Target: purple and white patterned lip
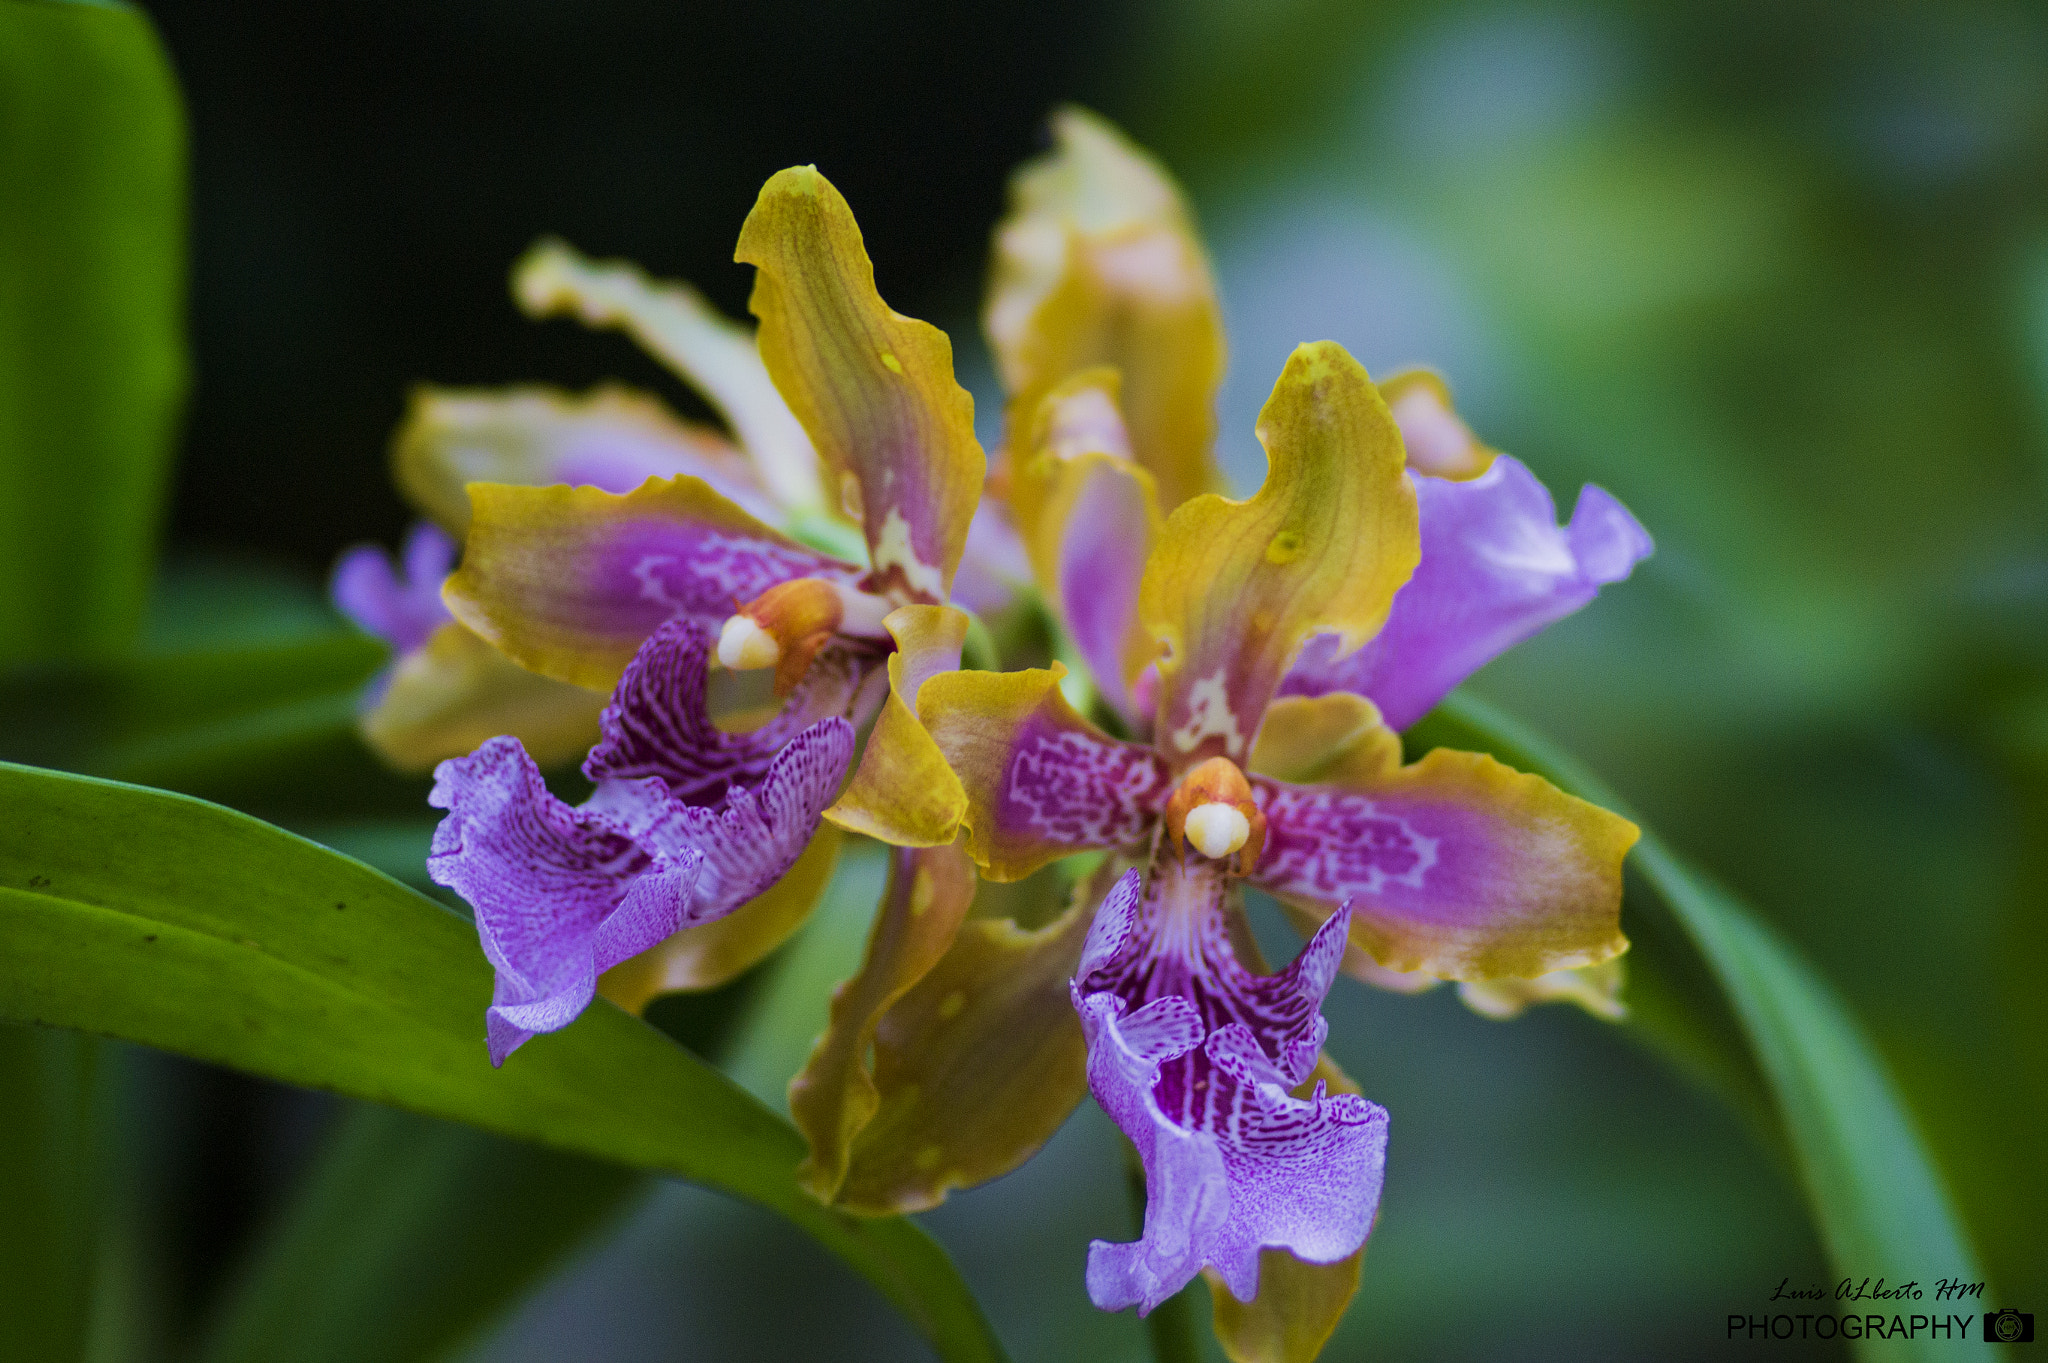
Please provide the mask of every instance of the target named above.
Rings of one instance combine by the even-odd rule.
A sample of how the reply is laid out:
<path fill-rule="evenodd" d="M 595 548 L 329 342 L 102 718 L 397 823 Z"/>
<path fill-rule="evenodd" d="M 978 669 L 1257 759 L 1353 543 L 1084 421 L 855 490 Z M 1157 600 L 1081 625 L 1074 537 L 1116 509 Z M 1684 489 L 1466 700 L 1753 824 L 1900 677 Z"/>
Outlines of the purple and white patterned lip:
<path fill-rule="evenodd" d="M 1589 603 L 1603 585 L 1623 580 L 1655 547 L 1642 527 L 1620 502 L 1596 485 L 1583 488 L 1569 524 L 1559 527 L 1550 493 L 1529 469 L 1511 457 L 1499 456 L 1485 473 L 1464 482 L 1413 473 L 1420 511 L 1421 561 L 1413 577 L 1397 594 L 1382 632 L 1355 653 L 1339 659 L 1333 638 L 1311 639 L 1280 686 L 1280 694 L 1313 696 L 1344 690 L 1372 699 L 1391 728 L 1406 729 L 1483 664 Z"/>
<path fill-rule="evenodd" d="M 563 1028 L 592 1003 L 599 974 L 685 928 L 718 920 L 768 888 L 797 860 L 843 780 L 854 748 L 854 726 L 841 713 L 812 718 L 813 710 L 847 702 L 853 693 L 823 675 L 764 734 L 718 735 L 704 708 L 703 682 L 711 643 L 701 627 L 679 620 L 657 632 L 635 657 L 603 717 L 604 738 L 585 766 L 597 789 L 581 806 L 571 807 L 550 794 L 534 762 L 515 738 L 501 737 L 438 767 L 430 804 L 450 811 L 436 831 L 427 866 L 432 879 L 459 892 L 473 907 L 483 950 L 497 973 L 486 1033 L 494 1065 L 536 1033 Z"/>
<path fill-rule="evenodd" d="M 435 630 L 452 618 L 441 597 L 441 585 L 455 565 L 456 543 L 434 523 L 424 520 L 409 530 L 397 562 L 381 546 L 366 544 L 353 547 L 339 556 L 330 579 L 330 600 L 355 626 L 388 642 L 397 654 L 409 653 L 423 645 Z"/>
<path fill-rule="evenodd" d="M 1070 989 L 1087 1038 L 1090 1090 L 1139 1152 L 1148 1184 L 1144 1230 L 1136 1243 L 1091 1243 L 1087 1273 L 1090 1298 L 1105 1311 L 1135 1306 L 1145 1315 L 1209 1265 L 1240 1301 L 1257 1296 L 1261 1248 L 1282 1247 L 1309 1263 L 1334 1263 L 1357 1251 L 1372 1227 L 1383 1179 L 1387 1126 L 1385 1110 L 1355 1095 L 1330 1095 L 1321 1082 L 1305 1099 L 1291 1093 L 1311 1075 L 1328 1029 L 1319 1010 L 1345 950 L 1348 908 L 1334 913 L 1291 965 L 1275 975 L 1255 976 L 1238 961 L 1228 939 L 1225 876 L 1218 863 L 1175 855 L 1160 838 L 1148 876 L 1128 871 L 1099 910 Z"/>
<path fill-rule="evenodd" d="M 584 761 L 583 774 L 594 783 L 656 775 L 686 805 L 714 805 L 731 788 L 758 785 L 779 751 L 825 718 L 840 716 L 859 726 L 878 708 L 881 652 L 858 647 L 832 647 L 820 654 L 782 708 L 768 723 L 742 734 L 727 734 L 710 719 L 707 692 L 709 665 L 715 649 L 710 632 L 692 621 L 677 619 L 659 628 L 628 666 L 600 720 L 600 740 Z"/>

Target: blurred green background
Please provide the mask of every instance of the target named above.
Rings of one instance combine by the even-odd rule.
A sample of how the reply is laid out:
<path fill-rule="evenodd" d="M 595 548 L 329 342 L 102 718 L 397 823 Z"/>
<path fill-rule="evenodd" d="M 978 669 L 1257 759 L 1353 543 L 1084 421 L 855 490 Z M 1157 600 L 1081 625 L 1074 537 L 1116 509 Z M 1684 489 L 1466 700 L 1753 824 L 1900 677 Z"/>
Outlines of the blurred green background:
<path fill-rule="evenodd" d="M 148 4 L 184 89 L 190 128 L 194 394 L 168 512 L 168 565 L 144 638 L 160 654 L 206 640 L 284 656 L 333 628 L 318 587 L 340 547 L 402 530 L 384 452 L 409 384 L 626 379 L 692 404 L 623 339 L 520 319 L 504 290 L 510 260 L 542 232 L 694 282 L 737 314 L 749 283 L 731 244 L 760 181 L 785 163 L 816 162 L 851 199 L 889 301 L 950 331 L 990 441 L 998 404 L 974 315 L 1004 181 L 1058 100 L 1078 99 L 1120 122 L 1183 177 L 1213 246 L 1233 347 L 1221 418 L 1226 465 L 1245 489 L 1261 475 L 1252 416 L 1294 343 L 1334 337 L 1376 371 L 1419 361 L 1444 369 L 1481 436 L 1532 465 L 1565 504 L 1587 480 L 1620 495 L 1658 540 L 1658 554 L 1591 608 L 1482 672 L 1473 687 L 1559 738 L 1797 942 L 1857 1007 L 1909 1099 L 2006 1306 L 2048 1310 L 2048 987 L 2048 15 L 2028 4 L 1379 5 L 1351 3 L 689 4 L 634 0 L 417 5 L 161 0 Z M 1492 1024 L 1441 993 L 1401 999 L 1342 982 L 1330 1003 L 1331 1051 L 1394 1117 L 1386 1192 L 1360 1295 L 1327 1358 L 1722 1357 L 1727 1314 L 1761 1309 L 1778 1280 L 1831 1281 L 1796 1183 L 1735 1114 L 1609 1027 L 1562 1008 Z M 905 1358 L 917 1345 L 876 1296 L 767 1214 L 671 1185 L 628 1199 L 527 1304 L 461 1343 L 468 1361 Z M 193 1335 L 340 1105 L 180 1062 L 126 1051 L 141 1258 L 168 1268 L 144 1333 L 168 1349 Z M 1020 1360 L 1144 1357 L 1138 1323 L 1092 1312 L 1080 1285 L 1087 1238 L 1128 1234 L 1115 1132 L 1087 1106 L 1036 1161 L 930 1215 Z M 294 693 L 292 716 L 236 738 L 268 764 L 228 782 L 171 741 L 94 734 L 106 769 L 223 798 L 419 879 L 425 784 L 380 775 L 347 733 L 348 695 Z M 867 900 L 857 874 L 737 1007 L 729 1065 L 773 1103 L 859 949 Z M 35 759 L 79 738 L 63 710 L 15 713 L 5 755 Z"/>

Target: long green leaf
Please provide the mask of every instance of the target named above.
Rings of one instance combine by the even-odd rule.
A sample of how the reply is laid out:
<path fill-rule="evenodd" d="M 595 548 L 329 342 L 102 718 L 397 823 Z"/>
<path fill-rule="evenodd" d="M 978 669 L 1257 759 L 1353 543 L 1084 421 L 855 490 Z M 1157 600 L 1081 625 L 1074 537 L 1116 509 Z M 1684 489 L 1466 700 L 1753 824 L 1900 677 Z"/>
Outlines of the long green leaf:
<path fill-rule="evenodd" d="M 90 1330 L 100 1214 L 100 1120 L 97 1073 L 103 1044 L 85 1037 L 0 1025 L 0 1188 L 0 1302 L 0 1359 L 29 1363 L 82 1357 Z"/>
<path fill-rule="evenodd" d="M 369 752 L 355 730 L 364 686 L 389 656 L 382 643 L 352 631 L 335 631 L 290 640 L 130 657 L 99 664 L 52 664 L 16 669 L 0 676 L 0 710 L 11 720 L 0 732 L 0 759 L 53 767 L 202 796 L 277 818 L 286 814 L 343 817 L 419 812 L 426 782 L 387 771 Z M 308 770 L 322 773 L 317 783 L 303 779 Z"/>
<path fill-rule="evenodd" d="M 482 1057 L 481 1016 L 490 978 L 469 926 L 422 895 L 346 858 L 250 818 L 194 799 L 32 768 L 0 767 L 0 1020 L 35 1022 L 121 1037 L 293 1083 L 328 1089 L 635 1167 L 666 1172 L 749 1199 L 784 1216 L 876 1285 L 948 1360 L 999 1359 L 1000 1347 L 944 1251 L 907 1220 L 860 1221 L 828 1210 L 801 1192 L 792 1175 L 805 1147 L 790 1125 L 651 1027 L 602 1002 L 564 1032 L 537 1038 L 494 1073 Z"/>
<path fill-rule="evenodd" d="M 635 1171 L 387 1108 L 360 1104 L 340 1122 L 219 1307 L 200 1363 L 260 1363 L 287 1355 L 298 1363 L 417 1363 L 444 1358 L 495 1322 L 600 1225 L 645 1192 L 652 1181 Z M 716 1056 L 736 1006 L 752 989 L 745 981 L 708 993 L 671 996 L 650 1018 L 697 1054 Z M 426 853 L 422 843 L 410 858 L 417 867 Z"/>
<path fill-rule="evenodd" d="M 183 327 L 185 272 L 185 168 L 183 111 L 168 61 L 146 16 L 130 6 L 0 0 L 0 661 L 109 654 L 127 645 L 140 626 L 153 567 L 158 522 L 186 375 Z"/>
<path fill-rule="evenodd" d="M 271 1231 L 202 1354 L 203 1363 L 410 1363 L 444 1356 L 520 1296 L 565 1253 L 647 1184 L 645 1177 L 618 1165 L 579 1157 L 386 1108 L 365 1105 L 345 1117 L 282 1222 Z"/>
<path fill-rule="evenodd" d="M 1828 1254 L 1841 1276 L 1931 1285 L 1938 1277 L 1981 1283 L 1982 1269 L 1927 1149 L 1871 1041 L 1833 988 L 1795 949 L 1737 898 L 1692 866 L 1647 827 L 1632 858 L 1638 884 L 1650 893 L 1630 893 L 1626 926 L 1633 936 L 1670 943 L 1674 925 L 1720 992 L 1720 1000 L 1659 995 L 1651 1017 L 1638 1019 L 1662 1046 L 1688 1053 L 1741 1091 L 1752 1066 L 1767 1087 L 1772 1119 L 1789 1147 Z M 1444 746 L 1486 751 L 1594 803 L 1635 818 L 1615 792 L 1561 751 L 1505 714 L 1461 691 L 1408 735 L 1417 748 Z M 1862 1340 L 1859 1355 L 1872 1358 L 1934 1357 L 1941 1350 L 1924 1340 Z M 1724 1007 L 1737 1019 L 1749 1056 L 1708 1058 L 1724 1028 L 1715 1015 Z"/>
<path fill-rule="evenodd" d="M 333 720 L 346 727 L 361 689 L 388 659 L 388 648 L 366 635 L 340 631 L 280 642 L 126 658 L 96 665 L 54 664 L 14 669 L 0 676 L 0 706 L 11 718 L 7 733 L 0 736 L 0 758 L 41 764 L 61 761 L 65 768 L 127 780 L 132 771 L 177 776 L 176 760 L 230 746 L 239 734 L 279 728 L 278 715 L 333 711 Z"/>

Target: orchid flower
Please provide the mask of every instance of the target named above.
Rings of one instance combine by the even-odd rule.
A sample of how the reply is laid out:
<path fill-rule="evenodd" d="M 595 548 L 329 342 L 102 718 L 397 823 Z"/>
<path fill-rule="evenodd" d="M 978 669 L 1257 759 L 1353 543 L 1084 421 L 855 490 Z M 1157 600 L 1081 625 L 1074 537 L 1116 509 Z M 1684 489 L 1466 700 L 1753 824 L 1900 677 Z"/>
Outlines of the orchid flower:
<path fill-rule="evenodd" d="M 1062 667 L 1008 674 L 936 675 L 916 696 L 921 719 L 964 783 L 968 851 L 991 879 L 1014 880 L 1073 853 L 1105 850 L 1149 859 L 1144 889 L 1115 895 L 1097 918 L 1072 984 L 1089 1043 L 1089 1086 L 1147 1159 L 1148 1216 L 1140 1242 L 1091 1250 L 1089 1288 L 1098 1306 L 1151 1308 L 1207 1265 L 1241 1301 L 1257 1295 L 1259 1249 L 1283 1247 L 1307 1264 L 1337 1263 L 1359 1249 L 1376 1203 L 1385 1118 L 1363 1102 L 1289 1092 L 1307 1079 L 1323 1035 L 1315 1012 L 1349 943 L 1388 969 L 1475 980 L 1531 977 L 1608 960 L 1626 947 L 1618 926 L 1621 858 L 1636 835 L 1631 824 L 1483 756 L 1438 750 L 1404 767 L 1398 740 L 1364 697 L 1278 697 L 1306 641 L 1331 634 L 1348 654 L 1378 634 L 1422 555 L 1418 501 L 1398 426 L 1376 387 L 1342 348 L 1326 341 L 1295 351 L 1259 421 L 1270 469 L 1263 489 L 1246 503 L 1200 495 L 1166 519 L 1142 567 L 1133 613 L 1159 647 L 1146 744 L 1115 739 L 1080 716 L 1059 691 Z M 1260 978 L 1236 959 L 1236 888 L 1248 883 L 1327 920 L 1291 971 Z M 1074 392 L 1050 396 L 1052 441 L 1076 425 L 1057 416 Z"/>
<path fill-rule="evenodd" d="M 925 787 L 958 788 L 929 744 L 898 745 L 895 731 L 923 738 L 921 726 L 904 723 L 870 740 L 867 763 L 899 753 L 896 803 L 873 802 L 859 829 L 900 846 L 862 965 L 835 995 L 829 1026 L 791 1087 L 791 1112 L 811 1143 L 804 1176 L 815 1194 L 842 1207 L 877 1213 L 917 1210 L 1016 1166 L 1049 1137 L 1084 1093 L 1083 1044 L 1066 988 L 1107 881 L 1085 885 L 1067 911 L 1029 930 L 978 901 L 975 881 L 946 862 L 957 826 L 928 801 L 914 820 L 899 807 Z M 1120 453 L 1177 500 L 1222 486 L 1212 455 L 1214 391 L 1224 365 L 1221 320 L 1206 259 L 1178 192 L 1164 172 L 1099 120 L 1071 109 L 1054 120 L 1062 151 L 1021 171 L 1013 186 L 1014 211 L 999 232 L 985 324 L 1007 394 L 1008 451 L 990 485 L 1004 488 L 1022 538 L 1020 557 L 1040 585 L 1064 579 L 1072 586 L 1066 623 L 1090 665 L 1100 639 L 1113 636 L 1109 657 L 1127 642 L 1141 666 L 1150 647 L 1106 620 L 1080 620 L 1096 599 L 1115 611 L 1128 561 L 1142 562 L 1156 508 L 1128 496 L 1125 485 L 1083 476 L 1049 489 L 1032 477 L 1022 430 L 1046 396 L 1079 368 L 1108 363 L 1122 370 L 1132 423 Z M 1090 562 L 1064 562 L 1057 524 L 1073 516 L 1093 527 Z M 1113 666 L 1092 668 L 1105 691 L 1122 672 Z M 908 706 L 918 689 L 901 684 L 896 696 Z M 922 674 L 946 670 L 940 658 Z"/>
<path fill-rule="evenodd" d="M 1204 426 L 1182 417 L 1190 433 L 1177 442 L 1161 440 L 1156 413 L 1168 394 L 1175 412 L 1210 411 L 1221 375 L 1222 343 L 1212 281 L 1190 217 L 1167 173 L 1102 120 L 1070 108 L 1054 117 L 1055 151 L 1018 175 L 1012 217 L 998 233 L 998 264 L 988 312 L 992 342 L 1015 384 L 1010 408 L 1009 493 L 1041 593 L 1070 639 L 1093 688 L 1065 683 L 1074 700 L 1097 694 L 1128 733 L 1149 735 L 1152 641 L 1136 616 L 1137 582 L 1162 521 L 1185 497 L 1174 489 L 1218 486 Z M 1447 383 L 1429 370 L 1407 370 L 1378 385 L 1400 431 L 1419 506 L 1422 563 L 1396 597 L 1386 625 L 1369 644 L 1342 657 L 1338 638 L 1311 639 L 1278 690 L 1286 698 L 1348 693 L 1370 699 L 1390 728 L 1406 729 L 1482 664 L 1583 606 L 1651 551 L 1651 540 L 1618 501 L 1597 486 L 1583 488 L 1569 525 L 1558 526 L 1550 494 L 1524 465 L 1482 444 L 1456 412 Z M 1475 1009 L 1498 1018 L 1540 999 L 1570 999 L 1603 1016 L 1618 1016 L 1619 962 L 1522 981 L 1466 982 L 1460 992 Z M 1408 993 L 1440 983 L 1435 975 L 1386 969 L 1361 950 L 1346 957 L 1347 974 Z"/>
<path fill-rule="evenodd" d="M 828 877 L 839 835 L 819 819 L 836 794 L 835 824 L 859 830 L 882 809 L 897 823 L 956 826 L 966 798 L 905 700 L 931 671 L 957 667 L 969 618 L 946 602 L 969 535 L 985 469 L 968 396 L 954 381 L 947 337 L 883 303 L 850 208 L 815 168 L 795 168 L 770 179 L 741 232 L 737 258 L 755 265 L 759 359 L 866 543 L 865 564 L 815 549 L 769 526 L 700 474 L 650 478 L 624 493 L 594 485 L 469 483 L 471 516 L 461 565 L 442 592 L 457 621 L 521 666 L 568 685 L 613 689 L 602 740 L 583 766 L 597 790 L 575 809 L 553 799 L 516 738 L 499 738 L 439 768 L 433 801 L 450 812 L 437 833 L 430 872 L 469 898 L 499 978 L 490 1031 L 494 1059 L 535 1032 L 564 1026 L 588 1004 L 604 971 L 606 994 L 633 1008 L 667 989 L 708 986 L 759 959 L 802 920 Z M 779 711 L 744 735 L 721 733 L 706 708 L 707 675 L 714 658 L 728 671 L 772 671 Z M 879 708 L 878 744 L 841 795 L 855 728 Z"/>
<path fill-rule="evenodd" d="M 1012 215 L 998 232 L 987 327 L 1010 397 L 1002 477 L 1040 589 L 1094 684 L 1060 686 L 1081 705 L 1098 696 L 1121 732 L 1151 740 L 1159 701 L 1158 640 L 1140 611 L 1140 582 L 1176 506 L 1222 483 L 1211 452 L 1223 340 L 1213 281 L 1190 215 L 1165 171 L 1098 118 L 1070 109 L 1054 118 L 1055 151 L 1018 174 Z M 1031 932 L 971 904 L 974 888 L 935 872 L 917 895 L 908 869 L 887 891 L 860 971 L 835 996 L 830 1025 L 791 1091 L 793 1112 L 812 1144 L 806 1176 L 819 1196 L 862 1212 L 915 1210 L 1021 1163 L 1055 1130 L 1084 1090 L 1083 1042 L 1064 994 L 1110 880 L 1085 885 L 1065 914 Z M 1495 562 L 1502 595 L 1562 614 L 1589 598 L 1595 573 L 1558 573 L 1561 540 L 1538 486 L 1543 518 L 1493 517 L 1491 542 L 1439 524 L 1437 484 L 1460 478 L 1479 495 L 1508 480 L 1455 414 L 1441 379 L 1413 371 L 1382 386 L 1407 469 L 1402 492 L 1420 523 L 1421 585 L 1459 561 Z M 1265 724 L 1246 714 L 1241 738 L 1256 730 L 1262 774 L 1318 782 L 1381 781 L 1399 771 L 1400 745 L 1366 698 L 1321 686 L 1306 665 L 1291 665 Z M 1132 814 L 1097 843 L 1148 856 L 1167 777 L 1150 760 L 1091 776 L 1091 746 L 1044 757 L 1045 767 Z M 1499 1017 L 1541 997 L 1575 997 L 1597 1011 L 1613 1011 L 1619 960 L 1549 970 L 1539 955 L 1531 966 L 1500 958 L 1464 973 L 1535 969 L 1538 973 L 1463 983 L 1472 1004 Z M 1340 955 L 1346 972 L 1403 990 L 1440 982 L 1432 957 L 1388 955 L 1414 970 L 1383 966 L 1372 953 L 1397 925 L 1367 905 L 1350 921 L 1355 944 Z M 1424 769 L 1437 784 L 1467 784 L 1481 804 L 1511 775 L 1479 759 L 1441 757 Z M 878 819 L 864 829 L 898 845 L 939 848 L 952 828 Z M 917 693 L 919 715 L 950 687 L 1049 685 L 1050 672 L 1002 679 L 949 677 Z M 947 750 L 972 792 L 993 780 L 956 729 Z M 1006 864 L 985 845 L 977 856 L 998 881 L 1026 875 L 1048 858 Z M 1417 590 L 1404 571 L 1381 584 L 1398 621 Z M 1288 906 L 1310 928 L 1339 901 L 1297 897 Z M 1495 610 L 1470 616 L 1494 630 L 1493 652 L 1515 641 Z M 1514 858 L 1504 857 L 1490 892 L 1511 895 Z M 1465 875 L 1491 850 L 1476 833 L 1461 871 Z M 1598 571 L 1619 577 L 1633 555 L 1610 554 Z M 1271 546 L 1277 559 L 1312 551 L 1282 537 Z M 1510 782 L 1491 797 L 1510 806 L 1523 786 Z M 1214 808 L 1196 819 L 1232 827 L 1232 817 Z M 1277 1253 L 1278 1272 L 1296 1275 L 1300 1262 Z M 1428 783 L 1413 768 L 1395 778 L 1414 788 Z M 1321 1074 L 1337 1090 L 1349 1086 L 1326 1062 Z M 1620 512 L 1638 554 L 1648 542 Z M 1484 574 L 1466 571 L 1452 585 L 1485 584 Z M 1534 575 L 1515 580 L 1516 549 Z M 1463 648 L 1471 666 L 1491 655 Z M 1076 820 L 1107 821 L 1100 808 Z"/>

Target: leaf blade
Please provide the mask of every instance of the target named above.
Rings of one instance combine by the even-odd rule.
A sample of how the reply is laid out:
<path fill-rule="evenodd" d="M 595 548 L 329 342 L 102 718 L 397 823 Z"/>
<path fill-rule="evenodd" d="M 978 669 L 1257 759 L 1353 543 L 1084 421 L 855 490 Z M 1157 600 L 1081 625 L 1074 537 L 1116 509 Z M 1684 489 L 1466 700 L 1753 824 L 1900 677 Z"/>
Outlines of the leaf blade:
<path fill-rule="evenodd" d="M 187 377 L 183 316 L 185 281 L 185 132 L 182 105 L 168 60 L 147 17 L 129 5 L 30 4 L 0 3 L 0 175 L 0 258 L 13 267 L 0 271 L 0 660 L 100 656 L 125 648 L 140 627 L 154 565 L 157 530 Z"/>
<path fill-rule="evenodd" d="M 1929 1152 L 1876 1048 L 1832 985 L 1752 909 L 1692 865 L 1646 826 L 1631 863 L 1655 901 L 1630 903 L 1637 911 L 1661 909 L 1690 942 L 1740 1026 L 1751 1064 L 1771 1103 L 1769 1114 L 1789 1150 L 1829 1258 L 1843 1275 L 1901 1282 L 1940 1276 L 1981 1283 L 1985 1274 Z M 1643 823 L 1610 787 L 1561 750 L 1498 709 L 1459 691 L 1409 733 L 1416 744 L 1477 747 L 1570 792 Z M 1929 1342 L 1863 1339 L 1857 1344 L 1860 1358 L 1932 1358 Z"/>
<path fill-rule="evenodd" d="M 83 1357 L 91 1327 L 102 1191 L 98 1168 L 103 1136 L 94 1090 L 105 1047 L 92 1038 L 0 1026 L 0 1179 L 10 1192 L 0 1200 L 0 1281 L 8 1286 L 4 1330 L 0 1330 L 0 1358 L 29 1360 Z"/>
<path fill-rule="evenodd" d="M 490 977 L 468 924 L 419 894 L 341 856 L 246 816 L 184 796 L 0 764 L 0 924 L 0 1020 L 36 1022 L 126 1038 L 304 1086 L 324 1088 L 635 1167 L 666 1172 L 755 1202 L 789 1219 L 879 1288 L 948 1360 L 1000 1359 L 1000 1348 L 942 1249 L 905 1220 L 859 1221 L 824 1209 L 794 1183 L 804 1144 L 788 1124 L 649 1026 L 600 1001 L 570 1029 L 538 1040 L 498 1073 L 484 1062 L 481 1015 Z"/>
<path fill-rule="evenodd" d="M 205 1363 L 258 1363 L 287 1356 L 304 1363 L 399 1363 L 443 1357 L 500 1314 L 572 1247 L 646 1185 L 644 1177 L 614 1164 L 581 1158 L 387 1108 L 363 1106 L 344 1117 L 315 1168 L 229 1298 L 199 1358 Z"/>

